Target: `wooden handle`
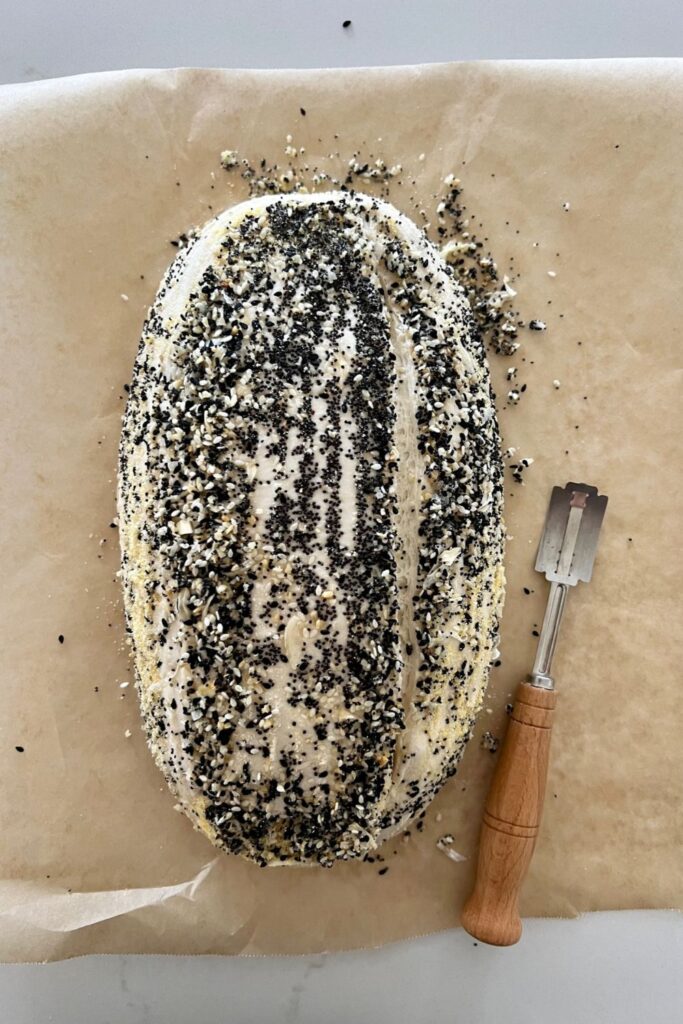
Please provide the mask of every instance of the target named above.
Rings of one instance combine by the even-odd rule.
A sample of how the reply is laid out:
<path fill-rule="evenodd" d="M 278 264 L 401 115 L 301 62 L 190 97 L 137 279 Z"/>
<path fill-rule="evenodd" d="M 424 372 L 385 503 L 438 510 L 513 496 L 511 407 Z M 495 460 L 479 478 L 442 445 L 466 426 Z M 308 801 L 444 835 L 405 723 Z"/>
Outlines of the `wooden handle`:
<path fill-rule="evenodd" d="M 551 732 L 557 693 L 523 682 L 519 686 L 507 732 L 486 802 L 480 841 L 475 887 L 463 909 L 462 924 L 472 936 L 492 945 L 512 945 L 519 940 L 523 928 L 518 907 L 518 896 L 532 857 L 540 822 L 545 792 Z"/>

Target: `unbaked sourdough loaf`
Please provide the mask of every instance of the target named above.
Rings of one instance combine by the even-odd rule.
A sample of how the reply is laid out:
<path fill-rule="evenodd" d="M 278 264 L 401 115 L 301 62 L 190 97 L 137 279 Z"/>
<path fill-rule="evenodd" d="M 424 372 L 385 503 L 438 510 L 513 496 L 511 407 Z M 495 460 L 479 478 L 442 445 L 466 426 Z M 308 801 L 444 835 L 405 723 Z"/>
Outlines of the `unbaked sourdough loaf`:
<path fill-rule="evenodd" d="M 485 359 L 464 294 L 438 252 L 410 220 L 386 203 L 359 193 L 270 195 L 247 201 L 217 216 L 178 254 L 163 281 L 141 337 L 120 446 L 119 505 L 126 612 L 134 649 L 138 689 L 150 747 L 182 809 L 217 846 L 261 863 L 321 863 L 365 855 L 420 813 L 457 765 L 483 698 L 503 593 L 502 477 L 498 434 Z"/>

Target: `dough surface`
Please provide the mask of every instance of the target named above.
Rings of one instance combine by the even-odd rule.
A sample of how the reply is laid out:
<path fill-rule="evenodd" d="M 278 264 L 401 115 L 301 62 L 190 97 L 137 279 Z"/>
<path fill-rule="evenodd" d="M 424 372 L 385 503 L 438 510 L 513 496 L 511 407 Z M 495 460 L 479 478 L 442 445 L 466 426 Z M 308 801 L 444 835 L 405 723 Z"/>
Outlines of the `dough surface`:
<path fill-rule="evenodd" d="M 162 282 L 140 342 L 121 438 L 118 495 L 125 607 L 134 650 L 137 685 L 150 748 L 183 810 L 215 845 L 263 864 L 320 863 L 363 856 L 418 815 L 457 766 L 481 704 L 495 647 L 503 592 L 502 474 L 498 433 L 486 362 L 464 294 L 438 251 L 408 218 L 383 201 L 358 193 L 280 194 L 249 200 L 213 218 L 178 254 Z"/>

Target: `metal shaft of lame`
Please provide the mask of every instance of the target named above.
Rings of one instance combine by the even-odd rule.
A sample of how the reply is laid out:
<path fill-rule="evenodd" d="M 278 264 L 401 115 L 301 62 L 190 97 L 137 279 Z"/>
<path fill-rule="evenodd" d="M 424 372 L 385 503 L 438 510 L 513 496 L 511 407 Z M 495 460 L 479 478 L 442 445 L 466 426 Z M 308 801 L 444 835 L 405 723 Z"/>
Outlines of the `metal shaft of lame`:
<path fill-rule="evenodd" d="M 550 672 L 568 589 L 568 583 L 553 581 L 550 588 L 545 614 L 533 669 L 530 678 L 531 684 L 547 689 L 554 689 L 554 682 Z M 555 571 L 569 580 L 572 565 L 579 536 L 584 511 L 588 494 L 578 489 L 572 493 L 568 518 Z"/>
<path fill-rule="evenodd" d="M 535 660 L 530 679 L 532 684 L 546 689 L 554 689 L 554 683 L 550 672 L 568 589 L 567 584 L 555 583 L 551 584 Z"/>

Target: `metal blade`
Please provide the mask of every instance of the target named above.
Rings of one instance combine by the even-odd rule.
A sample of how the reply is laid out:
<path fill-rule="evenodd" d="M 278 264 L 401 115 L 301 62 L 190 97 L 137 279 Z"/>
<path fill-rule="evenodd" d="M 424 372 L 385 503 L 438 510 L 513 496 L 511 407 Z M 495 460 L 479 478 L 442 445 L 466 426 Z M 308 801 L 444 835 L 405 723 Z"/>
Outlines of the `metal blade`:
<path fill-rule="evenodd" d="M 598 542 L 599 535 L 607 503 L 607 496 L 599 495 L 597 489 L 590 485 L 570 482 L 564 488 L 554 487 L 552 492 L 544 530 L 539 547 L 535 568 L 540 572 L 544 572 L 548 581 L 573 585 L 580 581 L 588 582 L 591 578 Z"/>

